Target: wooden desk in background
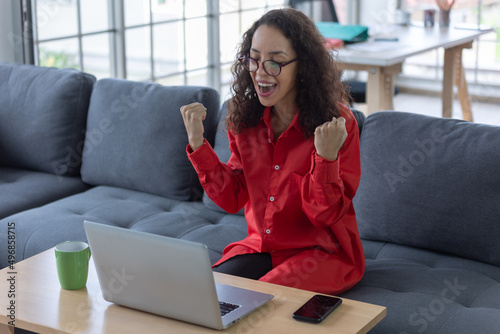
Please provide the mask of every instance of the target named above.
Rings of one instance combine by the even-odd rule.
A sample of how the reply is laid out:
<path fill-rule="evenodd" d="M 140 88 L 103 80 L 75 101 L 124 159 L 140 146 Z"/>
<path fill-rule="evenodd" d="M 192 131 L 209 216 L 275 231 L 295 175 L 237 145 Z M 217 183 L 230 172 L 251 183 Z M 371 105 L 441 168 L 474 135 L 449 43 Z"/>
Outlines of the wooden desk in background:
<path fill-rule="evenodd" d="M 402 71 L 402 65 L 406 58 L 439 48 L 444 48 L 444 53 L 442 93 L 442 117 L 451 117 L 453 98 L 453 86 L 456 85 L 458 89 L 458 95 L 465 120 L 472 121 L 472 115 L 468 90 L 462 60 L 462 50 L 466 48 L 472 48 L 473 41 L 482 35 L 493 31 L 493 29 L 477 30 L 460 29 L 452 27 L 448 28 L 441 28 L 437 26 L 433 28 L 415 27 L 411 26 L 398 28 L 389 36 L 399 38 L 394 42 L 384 42 L 378 45 L 386 47 L 388 43 L 394 46 L 385 49 L 380 47 L 380 51 L 376 51 L 378 42 L 368 42 L 364 46 L 360 43 L 338 50 L 338 57 L 342 69 L 368 72 L 368 76 L 366 97 L 368 114 L 381 110 L 393 110 L 394 76 Z"/>
<path fill-rule="evenodd" d="M 102 296 L 93 261 L 91 260 L 87 285 L 84 289 L 70 291 L 61 289 L 58 281 L 55 261 L 54 248 L 17 263 L 14 269 L 5 268 L 0 271 L 0 309 L 0 333 L 13 333 L 13 328 L 5 325 L 11 320 L 6 316 L 9 300 L 6 296 L 11 284 L 7 280 L 10 271 L 15 271 L 15 285 L 16 295 L 15 326 L 40 333 L 122 333 L 257 333 L 289 334 L 296 333 L 366 333 L 386 316 L 386 307 L 345 299 L 342 304 L 320 324 L 310 324 L 296 321 L 290 315 L 312 296 L 313 292 L 285 287 L 223 274 L 215 273 L 216 282 L 273 294 L 275 297 L 269 302 L 226 330 L 219 331 L 115 305 L 104 300 Z"/>

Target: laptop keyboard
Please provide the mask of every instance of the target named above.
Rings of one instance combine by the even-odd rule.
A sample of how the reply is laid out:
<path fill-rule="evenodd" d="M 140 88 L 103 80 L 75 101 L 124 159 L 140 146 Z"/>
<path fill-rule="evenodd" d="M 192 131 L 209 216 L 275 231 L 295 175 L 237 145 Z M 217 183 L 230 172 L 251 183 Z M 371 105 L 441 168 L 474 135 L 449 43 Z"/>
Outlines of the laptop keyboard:
<path fill-rule="evenodd" d="M 232 311 L 240 307 L 240 305 L 230 304 L 232 303 L 223 302 L 219 301 L 220 310 L 221 312 L 221 316 L 225 316 L 226 315 Z"/>

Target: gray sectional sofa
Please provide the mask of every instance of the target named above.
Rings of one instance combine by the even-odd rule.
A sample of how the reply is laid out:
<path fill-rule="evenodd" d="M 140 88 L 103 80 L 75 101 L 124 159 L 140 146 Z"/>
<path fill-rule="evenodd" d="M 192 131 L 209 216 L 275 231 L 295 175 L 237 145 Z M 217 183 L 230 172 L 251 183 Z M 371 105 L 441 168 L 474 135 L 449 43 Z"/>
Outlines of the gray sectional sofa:
<path fill-rule="evenodd" d="M 181 105 L 199 100 L 208 108 L 208 115 L 205 121 L 206 136 L 223 162 L 229 158 L 227 138 L 222 125 L 225 108 L 220 108 L 219 94 L 214 89 L 199 87 L 165 87 L 155 84 L 113 79 L 98 80 L 82 72 L 2 63 L 0 67 L 0 269 L 8 265 L 7 236 L 9 223 L 15 225 L 16 261 L 20 261 L 66 240 L 86 240 L 82 224 L 86 220 L 200 242 L 208 246 L 212 263 L 219 259 L 226 245 L 247 235 L 244 213 L 228 214 L 217 207 L 204 194 L 185 152 L 187 140 L 179 109 Z M 356 115 L 361 131 L 362 178 L 354 203 L 366 257 L 366 273 L 358 285 L 344 293 L 344 297 L 387 306 L 388 316 L 370 332 L 379 333 L 499 333 L 500 322 L 500 127 L 469 123 L 458 120 L 436 118 L 401 112 L 378 112 L 365 119 L 358 111 Z"/>

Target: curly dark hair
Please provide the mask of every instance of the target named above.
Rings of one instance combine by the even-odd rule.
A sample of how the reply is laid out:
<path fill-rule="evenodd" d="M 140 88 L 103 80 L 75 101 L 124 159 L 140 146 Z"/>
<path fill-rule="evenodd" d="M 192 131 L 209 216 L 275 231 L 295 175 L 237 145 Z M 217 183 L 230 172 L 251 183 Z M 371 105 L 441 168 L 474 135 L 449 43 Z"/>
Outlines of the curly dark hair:
<path fill-rule="evenodd" d="M 344 85 L 341 81 L 341 73 L 332 54 L 325 48 L 324 39 L 313 22 L 302 12 L 291 8 L 285 8 L 270 11 L 265 14 L 246 31 L 232 67 L 232 72 L 235 79 L 230 87 L 233 96 L 226 121 L 228 129 L 240 134 L 245 128 L 251 128 L 258 124 L 263 114 L 265 107 L 261 104 L 249 73 L 238 60 L 242 56 L 249 56 L 253 36 L 258 27 L 265 25 L 276 27 L 290 40 L 297 55 L 299 65 L 295 84 L 297 88 L 297 99 L 296 103 L 299 109 L 299 122 L 304 129 L 306 138 L 313 135 L 316 127 L 340 115 L 340 107 L 339 103 L 348 104 L 349 96 Z"/>

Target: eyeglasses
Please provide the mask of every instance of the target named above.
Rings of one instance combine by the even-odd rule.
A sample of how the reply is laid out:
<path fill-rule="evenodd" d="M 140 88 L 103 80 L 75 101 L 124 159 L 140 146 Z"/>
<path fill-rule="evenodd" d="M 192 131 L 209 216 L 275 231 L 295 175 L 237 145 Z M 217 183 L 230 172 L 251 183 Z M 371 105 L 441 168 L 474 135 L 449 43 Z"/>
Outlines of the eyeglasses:
<path fill-rule="evenodd" d="M 271 60 L 267 60 L 261 63 L 265 72 L 269 75 L 274 77 L 278 76 L 281 72 L 281 68 L 298 60 L 297 58 L 285 63 L 279 63 L 275 61 Z M 259 62 L 250 57 L 243 56 L 239 58 L 240 63 L 250 72 L 256 72 L 259 68 Z"/>

